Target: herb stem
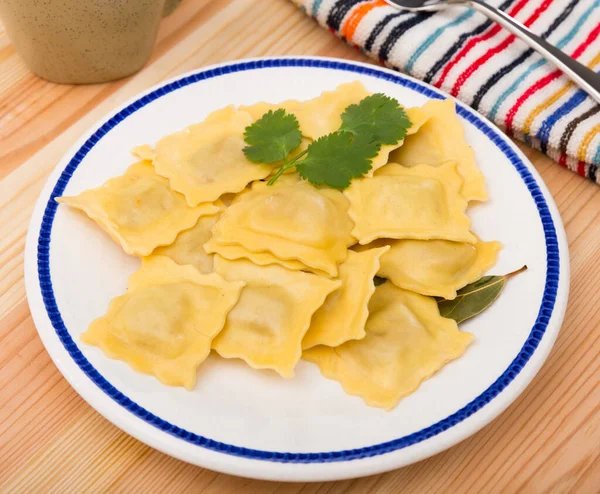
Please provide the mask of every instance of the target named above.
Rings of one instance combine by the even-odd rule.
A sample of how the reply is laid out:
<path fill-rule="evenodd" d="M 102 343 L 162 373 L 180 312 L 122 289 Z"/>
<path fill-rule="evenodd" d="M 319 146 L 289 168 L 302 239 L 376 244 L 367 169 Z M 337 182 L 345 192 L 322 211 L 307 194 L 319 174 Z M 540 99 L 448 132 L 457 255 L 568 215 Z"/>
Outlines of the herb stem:
<path fill-rule="evenodd" d="M 284 163 L 273 177 L 269 181 L 266 185 L 273 185 L 278 178 L 289 169 L 295 166 L 297 161 L 308 153 L 308 149 L 307 149 L 295 156 L 292 160 L 288 162 L 284 162 Z"/>

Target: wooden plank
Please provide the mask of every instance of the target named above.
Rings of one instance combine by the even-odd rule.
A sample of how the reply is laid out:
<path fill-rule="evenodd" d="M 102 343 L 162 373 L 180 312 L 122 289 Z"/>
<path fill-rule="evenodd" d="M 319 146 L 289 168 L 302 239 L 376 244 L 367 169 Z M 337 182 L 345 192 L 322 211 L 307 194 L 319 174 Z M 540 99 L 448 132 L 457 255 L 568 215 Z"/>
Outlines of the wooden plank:
<path fill-rule="evenodd" d="M 364 55 L 340 42 L 284 0 L 231 0 L 227 1 L 187 0 L 173 15 L 163 21 L 152 60 L 141 72 L 125 80 L 94 86 L 60 86 L 38 79 L 26 70 L 0 25 L 0 492 L 79 492 L 268 493 L 281 494 L 338 493 L 537 492 L 598 492 L 600 483 L 600 360 L 600 293 L 597 289 L 600 269 L 600 196 L 598 187 L 558 166 L 538 152 L 521 146 L 545 179 L 565 221 L 571 251 L 572 287 L 565 323 L 549 359 L 527 391 L 496 421 L 454 448 L 412 466 L 382 475 L 338 483 L 290 484 L 254 481 L 219 474 L 180 462 L 143 445 L 108 423 L 79 397 L 56 370 L 40 342 L 28 311 L 23 282 L 23 245 L 31 210 L 45 179 L 62 155 L 94 121 L 138 92 L 172 76 L 216 62 L 252 56 L 291 54 L 326 55 L 366 61 Z"/>

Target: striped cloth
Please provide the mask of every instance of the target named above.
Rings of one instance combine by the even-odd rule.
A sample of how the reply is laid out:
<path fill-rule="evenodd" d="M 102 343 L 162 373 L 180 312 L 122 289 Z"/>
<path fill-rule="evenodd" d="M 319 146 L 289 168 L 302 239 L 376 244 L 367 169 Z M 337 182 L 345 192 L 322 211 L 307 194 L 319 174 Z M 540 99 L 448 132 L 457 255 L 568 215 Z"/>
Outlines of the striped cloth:
<path fill-rule="evenodd" d="M 562 165 L 600 184 L 600 106 L 545 60 L 513 35 L 481 14 L 462 7 L 454 7 L 434 13 L 411 13 L 394 9 L 381 0 L 292 0 L 320 24 L 351 44 L 390 67 L 407 73 L 446 91 L 488 117 L 507 133 L 542 151 Z M 600 0 L 488 0 L 591 69 L 600 70 Z"/>

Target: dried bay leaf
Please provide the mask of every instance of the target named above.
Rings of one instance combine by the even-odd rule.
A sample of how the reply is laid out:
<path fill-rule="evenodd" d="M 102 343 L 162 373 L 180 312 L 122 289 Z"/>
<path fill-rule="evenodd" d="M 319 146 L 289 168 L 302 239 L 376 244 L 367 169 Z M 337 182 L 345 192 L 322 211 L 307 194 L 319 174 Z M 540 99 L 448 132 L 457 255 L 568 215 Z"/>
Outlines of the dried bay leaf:
<path fill-rule="evenodd" d="M 440 313 L 443 317 L 454 319 L 458 324 L 479 314 L 492 304 L 498 297 L 505 285 L 508 279 L 526 270 L 528 266 L 524 266 L 520 269 L 502 276 L 485 276 L 477 281 L 466 286 L 457 292 L 457 298 L 450 300 L 438 299 L 438 305 Z"/>

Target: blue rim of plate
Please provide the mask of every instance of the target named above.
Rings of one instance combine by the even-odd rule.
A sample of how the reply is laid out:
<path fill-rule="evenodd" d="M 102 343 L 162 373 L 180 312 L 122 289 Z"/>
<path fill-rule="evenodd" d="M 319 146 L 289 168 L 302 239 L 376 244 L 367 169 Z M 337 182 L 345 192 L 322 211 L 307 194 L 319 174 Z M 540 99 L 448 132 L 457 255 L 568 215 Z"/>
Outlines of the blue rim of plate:
<path fill-rule="evenodd" d="M 503 153 L 519 174 L 528 189 L 537 208 L 544 231 L 547 255 L 546 262 L 547 270 L 542 302 L 535 322 L 522 348 L 501 376 L 475 399 L 449 416 L 421 430 L 390 441 L 366 447 L 347 450 L 311 453 L 276 452 L 253 449 L 223 443 L 189 432 L 166 421 L 146 410 L 119 391 L 94 368 L 81 352 L 71 337 L 64 323 L 55 299 L 50 273 L 50 246 L 52 225 L 57 209 L 55 198 L 61 196 L 72 175 L 87 154 L 107 133 L 130 115 L 160 97 L 194 83 L 232 73 L 258 69 L 288 67 L 305 67 L 346 71 L 371 76 L 389 81 L 420 93 L 430 98 L 442 99 L 446 97 L 427 85 L 378 68 L 331 60 L 304 58 L 276 58 L 234 63 L 195 73 L 169 83 L 143 96 L 114 115 L 92 134 L 73 156 L 57 181 L 45 209 L 38 239 L 38 274 L 41 292 L 48 316 L 63 346 L 82 371 L 103 391 L 117 403 L 140 419 L 162 431 L 189 443 L 218 452 L 250 459 L 291 463 L 321 463 L 354 460 L 383 454 L 402 449 L 433 437 L 451 428 L 466 419 L 485 406 L 505 389 L 521 371 L 534 353 L 545 333 L 555 305 L 559 279 L 559 250 L 555 227 L 547 203 L 535 179 L 521 159 L 505 141 L 501 134 L 473 112 L 457 104 L 457 113 L 484 133 Z"/>

